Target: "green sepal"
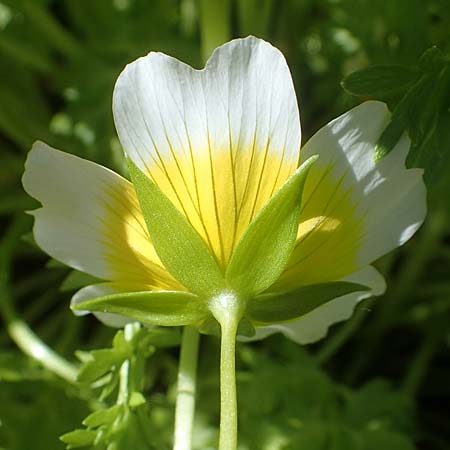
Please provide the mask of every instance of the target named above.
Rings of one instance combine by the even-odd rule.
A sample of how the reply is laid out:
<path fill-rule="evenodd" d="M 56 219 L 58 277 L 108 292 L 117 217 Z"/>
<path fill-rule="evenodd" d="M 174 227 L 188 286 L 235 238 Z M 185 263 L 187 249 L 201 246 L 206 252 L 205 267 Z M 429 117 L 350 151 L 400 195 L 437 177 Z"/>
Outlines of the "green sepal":
<path fill-rule="evenodd" d="M 129 160 L 129 169 L 131 177 L 152 242 L 159 257 L 167 270 L 184 286 L 190 291 L 205 297 L 211 297 L 225 288 L 225 281 L 222 273 L 214 257 L 209 251 L 204 241 L 189 223 L 182 213 L 178 210 L 166 196 L 133 162 Z"/>
<path fill-rule="evenodd" d="M 248 302 L 248 306 L 246 316 L 252 321 L 261 324 L 268 324 L 289 321 L 300 317 L 336 298 L 351 293 L 360 291 L 364 292 L 370 289 L 363 285 L 355 283 L 341 281 L 307 285 L 291 291 L 282 293 L 269 293 L 260 295 Z"/>
<path fill-rule="evenodd" d="M 116 314 L 128 317 L 143 323 L 165 326 L 181 326 L 194 324 L 208 316 L 209 312 L 204 302 L 195 295 L 187 292 L 171 291 L 145 291 L 141 292 L 133 292 L 114 294 L 85 301 L 72 306 L 72 309 L 93 312 L 103 312 Z"/>
<path fill-rule="evenodd" d="M 294 246 L 297 234 L 300 213 L 302 193 L 307 174 L 313 163 L 317 160 L 317 156 L 312 156 L 305 162 L 297 170 L 265 205 L 250 224 L 234 250 L 226 272 L 226 278 L 229 284 L 239 295 L 250 298 L 266 289 L 276 281 L 285 268 Z"/>

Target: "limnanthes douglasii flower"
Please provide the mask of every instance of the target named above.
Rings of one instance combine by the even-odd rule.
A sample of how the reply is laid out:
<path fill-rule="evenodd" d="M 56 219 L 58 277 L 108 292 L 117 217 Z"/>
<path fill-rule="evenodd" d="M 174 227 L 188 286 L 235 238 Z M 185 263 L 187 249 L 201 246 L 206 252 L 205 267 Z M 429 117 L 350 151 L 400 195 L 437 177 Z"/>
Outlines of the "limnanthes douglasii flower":
<path fill-rule="evenodd" d="M 253 339 L 279 331 L 301 344 L 322 338 L 331 324 L 349 317 L 357 301 L 384 292 L 383 277 L 369 264 L 409 239 L 419 227 L 426 214 L 425 193 L 421 170 L 404 168 L 410 142 L 405 135 L 388 155 L 378 162 L 374 157 L 375 144 L 391 118 L 384 103 L 366 102 L 337 118 L 316 133 L 300 151 L 301 135 L 297 98 L 284 56 L 268 43 L 252 37 L 235 40 L 217 48 L 202 71 L 194 69 L 167 55 L 152 52 L 127 66 L 117 80 L 112 107 L 118 135 L 129 162 L 131 182 L 104 167 L 60 151 L 38 141 L 29 153 L 23 183 L 27 192 L 43 204 L 34 214 L 36 243 L 50 255 L 76 269 L 92 274 L 105 282 L 82 288 L 73 298 L 73 309 L 93 311 L 106 323 L 121 324 L 127 318 L 160 325 L 194 325 L 206 330 L 210 324 L 219 322 L 230 349 L 239 326 Z"/>

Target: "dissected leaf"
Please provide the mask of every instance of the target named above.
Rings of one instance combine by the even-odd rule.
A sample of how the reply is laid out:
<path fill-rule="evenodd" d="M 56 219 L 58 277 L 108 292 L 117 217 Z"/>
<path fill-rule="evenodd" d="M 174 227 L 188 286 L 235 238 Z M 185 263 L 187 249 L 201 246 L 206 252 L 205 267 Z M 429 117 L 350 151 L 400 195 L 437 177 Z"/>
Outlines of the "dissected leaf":
<path fill-rule="evenodd" d="M 434 78 L 430 75 L 424 75 L 406 94 L 394 109 L 390 122 L 381 135 L 376 145 L 374 156 L 375 161 L 379 161 L 388 154 L 395 146 L 407 128 L 412 119 L 416 121 L 422 110 L 423 106 L 426 102 L 431 90 L 434 85 Z"/>
<path fill-rule="evenodd" d="M 116 367 L 121 364 L 126 355 L 111 349 L 103 349 L 90 352 L 88 361 L 83 364 L 78 373 L 77 379 L 81 382 L 92 382 L 103 376 L 110 371 L 112 367 Z"/>
<path fill-rule="evenodd" d="M 94 412 L 84 419 L 82 423 L 87 427 L 92 428 L 98 427 L 105 424 L 113 422 L 117 417 L 120 412 L 121 405 L 114 405 L 113 407 L 106 409 L 102 409 Z"/>
<path fill-rule="evenodd" d="M 372 97 L 378 99 L 386 99 L 404 94 L 412 85 L 420 75 L 420 71 L 415 67 L 396 65 L 374 65 L 352 73 L 342 81 L 342 87 L 351 95 L 363 97 Z"/>

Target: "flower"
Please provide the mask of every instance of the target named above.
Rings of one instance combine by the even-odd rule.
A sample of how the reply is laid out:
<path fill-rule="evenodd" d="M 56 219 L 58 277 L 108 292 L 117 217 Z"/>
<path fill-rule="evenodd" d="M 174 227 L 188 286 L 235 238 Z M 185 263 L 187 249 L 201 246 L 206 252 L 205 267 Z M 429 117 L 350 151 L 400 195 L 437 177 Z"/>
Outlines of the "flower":
<path fill-rule="evenodd" d="M 371 295 L 380 295 L 385 289 L 384 279 L 370 263 L 408 240 L 423 222 L 426 212 L 425 191 L 421 170 L 404 168 L 410 140 L 404 136 L 389 155 L 377 162 L 373 161 L 375 145 L 390 117 L 387 107 L 381 102 L 366 102 L 335 119 L 315 134 L 300 152 L 301 130 L 296 96 L 288 67 L 282 53 L 261 39 L 250 37 L 232 41 L 216 49 L 203 70 L 196 70 L 167 55 L 152 52 L 127 66 L 119 77 L 114 90 L 113 113 L 119 138 L 128 158 L 171 200 L 200 236 L 222 272 L 226 269 L 235 248 L 252 220 L 304 161 L 316 153 L 320 158 L 310 168 L 304 187 L 296 242 L 284 271 L 269 292 L 289 291 L 317 284 L 344 280 L 368 286 L 369 290 L 348 293 L 326 303 L 295 320 L 258 328 L 256 338 L 278 331 L 300 343 L 308 343 L 323 337 L 331 324 L 349 317 L 358 301 Z M 73 298 L 74 303 L 115 293 L 134 291 L 184 291 L 184 287 L 164 266 L 148 232 L 138 197 L 132 183 L 104 167 L 37 142 L 29 153 L 23 183 L 26 191 L 43 204 L 35 212 L 34 237 L 39 246 L 53 257 L 76 269 L 89 273 L 106 281 L 80 289 Z M 120 325 L 124 319 L 116 315 L 98 313 L 107 324 Z"/>

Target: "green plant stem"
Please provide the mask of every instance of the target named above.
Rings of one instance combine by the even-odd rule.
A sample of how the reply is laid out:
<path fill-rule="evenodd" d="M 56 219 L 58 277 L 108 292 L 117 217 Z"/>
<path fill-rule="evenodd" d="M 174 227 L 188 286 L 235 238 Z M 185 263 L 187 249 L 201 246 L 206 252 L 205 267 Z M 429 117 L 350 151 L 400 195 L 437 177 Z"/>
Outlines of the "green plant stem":
<path fill-rule="evenodd" d="M 230 320 L 221 323 L 221 342 L 220 377 L 220 427 L 219 450 L 235 450 L 237 447 L 237 430 L 238 424 L 236 380 L 235 369 L 235 350 L 237 329 L 237 325 L 236 321 Z"/>
<path fill-rule="evenodd" d="M 9 317 L 7 327 L 9 335 L 16 344 L 23 352 L 37 361 L 47 369 L 64 379 L 72 383 L 76 381 L 77 372 L 77 368 L 61 357 L 43 342 L 40 339 L 24 322 L 19 319 Z"/>
<path fill-rule="evenodd" d="M 429 365 L 436 351 L 442 337 L 441 333 L 434 331 L 429 334 L 423 342 L 410 365 L 403 382 L 403 392 L 410 397 L 414 397 L 419 389 L 423 380 L 426 375 Z"/>
<path fill-rule="evenodd" d="M 77 368 L 56 353 L 43 342 L 18 316 L 13 306 L 10 290 L 10 281 L 9 283 L 12 254 L 15 247 L 19 241 L 20 237 L 28 227 L 28 218 L 21 215 L 13 221 L 3 238 L 0 244 L 0 312 L 6 324 L 6 328 L 10 337 L 24 353 L 37 361 L 43 366 L 60 377 L 70 382 L 75 382 L 77 374 Z"/>
<path fill-rule="evenodd" d="M 237 404 L 236 376 L 235 363 L 236 337 L 239 323 L 245 308 L 245 303 L 232 293 L 225 292 L 221 294 L 212 300 L 210 304 L 210 310 L 220 325 L 221 329 L 220 375 L 220 421 L 219 450 L 236 450 L 237 446 L 238 415 Z"/>
<path fill-rule="evenodd" d="M 231 11 L 231 4 L 230 0 L 200 0 L 200 27 L 202 47 L 202 58 L 205 63 L 214 49 L 228 41 L 231 35 L 230 27 Z"/>
<path fill-rule="evenodd" d="M 194 419 L 196 387 L 196 379 L 198 352 L 200 336 L 197 330 L 193 327 L 184 327 L 181 346 L 177 386 L 177 393 L 175 415 L 174 444 L 174 450 L 190 450 L 192 441 L 192 432 Z"/>
<path fill-rule="evenodd" d="M 320 365 L 326 364 L 339 350 L 354 334 L 358 330 L 370 311 L 370 307 L 373 303 L 373 299 L 369 299 L 358 306 L 354 316 L 348 321 L 324 344 L 315 357 L 315 361 Z"/>

